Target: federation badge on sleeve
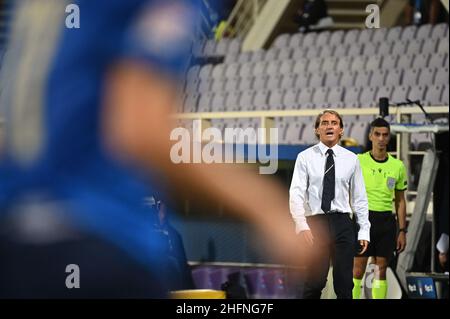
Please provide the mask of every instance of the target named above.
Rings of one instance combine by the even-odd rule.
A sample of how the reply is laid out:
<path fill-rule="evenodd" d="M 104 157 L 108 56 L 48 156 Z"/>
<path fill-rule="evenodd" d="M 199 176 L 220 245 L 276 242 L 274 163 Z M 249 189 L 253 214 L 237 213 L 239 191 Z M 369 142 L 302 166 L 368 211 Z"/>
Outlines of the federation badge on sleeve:
<path fill-rule="evenodd" d="M 393 190 L 395 186 L 396 180 L 396 179 L 392 177 L 388 177 L 387 180 L 387 186 L 389 190 Z"/>

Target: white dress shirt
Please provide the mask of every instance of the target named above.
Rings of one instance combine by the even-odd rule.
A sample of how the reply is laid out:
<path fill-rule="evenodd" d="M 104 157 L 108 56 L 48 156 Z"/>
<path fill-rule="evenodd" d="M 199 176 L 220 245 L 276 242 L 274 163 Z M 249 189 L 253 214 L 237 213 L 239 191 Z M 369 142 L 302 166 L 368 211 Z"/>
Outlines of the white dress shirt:
<path fill-rule="evenodd" d="M 296 233 L 309 229 L 306 219 L 306 217 L 324 213 L 321 208 L 321 204 L 324 174 L 328 147 L 321 142 L 305 150 L 298 155 L 296 161 L 290 189 L 290 210 L 296 226 Z M 345 213 L 349 213 L 353 212 L 360 227 L 358 234 L 358 240 L 370 240 L 370 223 L 368 219 L 368 202 L 363 178 L 357 155 L 338 145 L 334 145 L 332 149 L 334 153 L 335 171 L 335 196 L 331 203 L 331 210 Z"/>

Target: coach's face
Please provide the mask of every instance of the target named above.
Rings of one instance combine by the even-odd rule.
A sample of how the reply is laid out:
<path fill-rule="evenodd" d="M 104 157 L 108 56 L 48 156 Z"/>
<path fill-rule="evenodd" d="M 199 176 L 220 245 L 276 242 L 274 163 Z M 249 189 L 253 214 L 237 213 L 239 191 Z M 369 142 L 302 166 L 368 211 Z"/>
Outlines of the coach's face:
<path fill-rule="evenodd" d="M 319 136 L 321 142 L 329 147 L 332 147 L 337 144 L 339 140 L 343 133 L 343 128 L 340 127 L 341 123 L 339 118 L 335 115 L 330 113 L 326 113 L 321 117 L 318 129 L 317 127 L 316 132 Z"/>

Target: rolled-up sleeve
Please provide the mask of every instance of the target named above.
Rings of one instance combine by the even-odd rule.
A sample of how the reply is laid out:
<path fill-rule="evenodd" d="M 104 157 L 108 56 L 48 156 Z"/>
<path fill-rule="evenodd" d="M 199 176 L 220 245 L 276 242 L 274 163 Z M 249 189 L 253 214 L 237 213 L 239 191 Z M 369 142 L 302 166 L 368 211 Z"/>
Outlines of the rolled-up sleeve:
<path fill-rule="evenodd" d="M 290 205 L 290 212 L 295 223 L 296 227 L 296 232 L 297 234 L 304 230 L 309 230 L 309 227 L 306 221 L 304 205 L 307 188 L 308 178 L 307 173 L 306 162 L 301 153 L 297 157 L 295 165 L 292 179 L 289 193 L 290 195 L 289 203 Z"/>
<path fill-rule="evenodd" d="M 358 240 L 365 240 L 370 241 L 370 224 L 368 216 L 368 201 L 364 181 L 359 161 L 357 158 L 355 161 L 355 168 L 354 173 L 352 177 L 351 184 L 351 205 L 354 212 L 356 216 L 356 220 L 359 226 Z"/>

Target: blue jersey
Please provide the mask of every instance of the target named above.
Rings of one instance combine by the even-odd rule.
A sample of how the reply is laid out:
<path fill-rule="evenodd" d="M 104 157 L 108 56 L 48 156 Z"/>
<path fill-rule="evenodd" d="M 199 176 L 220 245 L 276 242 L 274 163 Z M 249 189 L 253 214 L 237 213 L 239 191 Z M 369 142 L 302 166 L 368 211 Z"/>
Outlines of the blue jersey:
<path fill-rule="evenodd" d="M 6 206 L 27 192 L 42 192 L 54 199 L 63 200 L 67 208 L 64 213 L 79 227 L 116 243 L 144 263 L 153 263 L 155 249 L 159 249 L 157 240 L 148 240 L 154 224 L 148 210 L 143 204 L 143 198 L 153 193 L 164 181 L 149 174 L 144 174 L 123 162 L 116 160 L 103 144 L 100 124 L 102 112 L 106 112 L 102 103 L 103 84 L 109 68 L 122 59 L 131 59 L 139 61 L 153 70 L 178 76 L 186 67 L 187 55 L 193 39 L 197 11 L 195 1 L 103 0 L 82 0 L 66 2 L 59 0 L 24 0 L 18 2 L 15 19 L 11 29 L 11 40 L 3 64 L 3 87 L 1 103 L 1 110 L 5 120 L 5 139 L 0 159 L 0 205 Z"/>

